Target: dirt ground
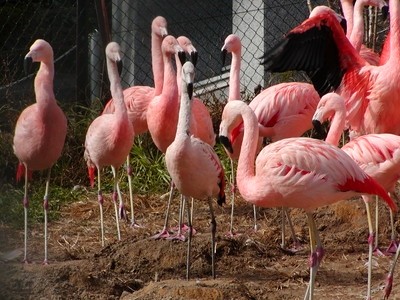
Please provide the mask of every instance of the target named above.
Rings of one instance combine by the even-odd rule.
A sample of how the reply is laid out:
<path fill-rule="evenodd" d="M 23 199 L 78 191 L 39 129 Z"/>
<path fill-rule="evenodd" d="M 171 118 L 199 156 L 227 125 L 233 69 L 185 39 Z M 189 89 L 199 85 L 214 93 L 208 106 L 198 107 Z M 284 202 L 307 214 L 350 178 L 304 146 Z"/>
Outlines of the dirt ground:
<path fill-rule="evenodd" d="M 121 241 L 117 241 L 113 207 L 110 195 L 106 195 L 105 212 L 105 227 L 106 245 L 103 249 L 100 242 L 99 211 L 94 192 L 88 192 L 82 200 L 62 208 L 62 218 L 56 221 L 49 219 L 49 265 L 43 265 L 43 224 L 29 225 L 29 264 L 22 263 L 23 255 L 23 232 L 14 230 L 3 223 L 0 227 L 0 299 L 121 299 L 126 300 L 141 299 L 145 300 L 156 299 L 303 299 L 308 280 L 308 229 L 304 212 L 297 210 L 290 211 L 298 239 L 302 241 L 304 249 L 294 254 L 283 251 L 280 247 L 281 232 L 280 227 L 280 209 L 257 208 L 258 232 L 253 231 L 252 207 L 239 198 L 236 202 L 234 225 L 238 234 L 232 238 L 226 236 L 229 227 L 230 205 L 226 204 L 222 208 L 215 205 L 217 226 L 216 247 L 216 280 L 211 277 L 211 255 L 209 225 L 209 211 L 206 202 L 196 201 L 194 207 L 194 228 L 198 231 L 193 238 L 192 253 L 191 280 L 185 281 L 187 243 L 181 241 L 155 240 L 150 237 L 162 228 L 166 200 L 159 197 L 135 197 L 136 217 L 142 228 L 132 228 L 128 222 L 121 222 Z M 325 249 L 325 256 L 317 275 L 315 294 L 315 299 L 365 299 L 367 276 L 367 227 L 364 204 L 361 200 L 351 200 L 328 207 L 322 208 L 315 212 L 315 217 Z M 373 299 L 382 299 L 386 277 L 392 256 L 374 256 L 373 280 Z M 389 216 L 387 208 L 382 203 L 380 209 L 381 231 L 379 235 L 380 245 L 384 248 L 388 245 L 390 233 L 388 225 Z M 391 299 L 400 299 L 400 264 L 396 270 Z M 179 200 L 175 197 L 172 208 L 171 227 L 177 224 L 178 206 Z M 400 222 L 396 221 L 396 228 L 399 233 Z"/>

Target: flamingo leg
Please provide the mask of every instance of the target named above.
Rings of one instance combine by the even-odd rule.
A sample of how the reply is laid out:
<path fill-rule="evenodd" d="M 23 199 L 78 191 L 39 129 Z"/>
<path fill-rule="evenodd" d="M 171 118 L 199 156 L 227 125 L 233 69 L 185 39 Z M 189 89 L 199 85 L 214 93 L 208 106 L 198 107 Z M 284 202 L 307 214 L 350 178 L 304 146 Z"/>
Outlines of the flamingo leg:
<path fill-rule="evenodd" d="M 183 222 L 183 216 L 185 209 L 186 197 L 182 195 L 181 195 L 179 211 L 178 224 L 177 231 L 178 232 L 174 235 L 166 238 L 169 240 L 178 240 L 185 241 L 186 239 L 183 233 L 182 234 Z"/>
<path fill-rule="evenodd" d="M 119 180 L 118 180 L 116 171 L 114 167 L 112 167 L 111 166 L 114 179 L 115 180 L 113 181 L 117 180 L 117 184 L 116 185 L 114 181 L 114 190 L 113 199 L 114 201 L 114 196 L 116 201 L 116 197 L 118 194 L 119 203 L 118 210 L 118 215 L 120 219 L 124 219 L 127 220 L 127 216 L 125 206 L 123 202 L 122 197 L 120 197 L 119 186 Z M 116 190 L 117 192 L 117 194 L 115 194 Z M 116 188 L 117 186 L 117 190 Z"/>
<path fill-rule="evenodd" d="M 154 239 L 165 238 L 169 236 L 168 226 L 169 218 L 170 203 L 171 203 L 174 192 L 175 187 L 173 182 L 171 180 L 171 187 L 169 195 L 166 212 L 163 229 L 158 233 L 152 237 Z"/>
<path fill-rule="evenodd" d="M 117 198 L 119 198 L 120 202 L 121 205 L 122 201 L 122 197 L 120 192 L 117 174 L 117 172 L 113 166 L 112 168 L 114 176 L 114 185 L 113 196 L 113 200 L 115 211 L 116 224 L 117 228 L 117 232 L 118 240 L 121 240 L 121 237 L 119 223 L 119 214 L 117 206 Z"/>
<path fill-rule="evenodd" d="M 396 233 L 394 223 L 394 216 L 392 211 L 390 210 L 389 209 L 391 228 L 391 241 L 387 249 L 386 248 L 386 253 L 391 254 L 393 254 L 397 252 L 398 245 L 396 239 Z M 392 196 L 396 199 L 397 203 L 399 199 L 395 193 L 392 193 Z"/>
<path fill-rule="evenodd" d="M 128 182 L 129 190 L 130 203 L 131 211 L 131 227 L 136 228 L 141 226 L 136 222 L 134 214 L 133 197 L 132 178 L 132 170 L 130 164 L 130 155 L 128 154 L 126 163 L 127 171 Z"/>
<path fill-rule="evenodd" d="M 390 294 L 392 289 L 393 281 L 393 276 L 395 268 L 398 258 L 400 254 L 400 247 L 398 247 L 396 251 L 396 253 L 393 259 L 388 276 L 387 277 L 387 278 L 384 291 L 384 299 L 389 299 Z"/>
<path fill-rule="evenodd" d="M 215 271 L 215 244 L 216 224 L 214 212 L 212 204 L 212 200 L 211 197 L 208 197 L 208 201 L 210 210 L 211 218 L 211 248 L 212 268 L 212 276 L 214 280 L 216 276 Z"/>
<path fill-rule="evenodd" d="M 366 210 L 367 214 L 367 218 L 369 231 L 368 242 L 369 247 L 368 258 L 368 270 L 367 291 L 367 298 L 365 299 L 369 300 L 371 299 L 371 295 L 372 275 L 372 258 L 373 252 L 374 236 L 372 220 L 370 208 L 370 205 L 368 201 L 365 201 Z"/>
<path fill-rule="evenodd" d="M 188 280 L 190 279 L 190 275 L 191 257 L 191 251 L 192 233 L 192 212 L 191 210 L 187 210 L 188 218 L 188 237 L 187 256 L 187 262 L 186 279 Z"/>
<path fill-rule="evenodd" d="M 281 215 L 282 221 L 282 237 L 281 248 L 286 251 L 293 253 L 297 252 L 297 251 L 302 249 L 301 243 L 299 241 L 296 236 L 296 235 L 292 221 L 288 210 L 286 207 L 282 207 Z M 292 237 L 293 241 L 293 245 L 291 249 L 286 249 L 285 234 L 285 220 L 287 219 L 289 227 Z"/>
<path fill-rule="evenodd" d="M 378 196 L 375 196 L 375 231 L 374 248 L 374 252 L 378 255 L 383 255 L 382 251 L 379 249 L 378 245 L 379 227 L 379 205 Z"/>
<path fill-rule="evenodd" d="M 230 177 L 231 185 L 231 190 L 232 194 L 231 199 L 231 210 L 230 227 L 229 231 L 227 234 L 227 236 L 233 237 L 234 236 L 233 229 L 233 219 L 234 211 L 235 193 L 236 188 L 235 185 L 235 174 L 234 163 L 232 159 L 230 159 L 231 171 L 231 179 Z"/>
<path fill-rule="evenodd" d="M 23 262 L 26 263 L 28 263 L 27 256 L 27 228 L 28 210 L 29 206 L 28 191 L 28 170 L 26 165 L 24 165 L 25 169 L 25 177 L 24 196 L 23 200 L 24 212 L 24 258 Z"/>
<path fill-rule="evenodd" d="M 314 291 L 315 280 L 318 269 L 323 257 L 324 252 L 322 246 L 317 229 L 312 213 L 307 212 L 307 217 L 309 227 L 310 243 L 311 254 L 309 260 L 310 268 L 310 277 L 309 284 L 307 288 L 304 300 L 312 300 Z"/>
<path fill-rule="evenodd" d="M 45 193 L 43 202 L 44 214 L 44 259 L 43 264 L 48 264 L 48 245 L 47 232 L 48 216 L 47 214 L 49 205 L 48 200 L 49 191 L 49 187 L 51 172 L 51 168 L 49 168 L 48 171 L 46 182 Z"/>
<path fill-rule="evenodd" d="M 281 249 L 286 249 L 286 240 L 285 236 L 286 230 L 286 225 L 285 212 L 285 208 L 283 207 L 281 207 Z"/>
<path fill-rule="evenodd" d="M 253 209 L 254 223 L 254 232 L 257 232 L 258 228 L 257 223 L 257 209 L 255 205 L 253 205 Z"/>
<path fill-rule="evenodd" d="M 100 180 L 101 174 L 99 167 L 98 169 L 98 200 L 100 212 L 100 220 L 101 234 L 101 238 L 102 246 L 103 248 L 105 244 L 104 231 L 104 225 L 103 210 L 103 206 L 104 200 L 102 195 L 101 184 L 101 178 Z"/>

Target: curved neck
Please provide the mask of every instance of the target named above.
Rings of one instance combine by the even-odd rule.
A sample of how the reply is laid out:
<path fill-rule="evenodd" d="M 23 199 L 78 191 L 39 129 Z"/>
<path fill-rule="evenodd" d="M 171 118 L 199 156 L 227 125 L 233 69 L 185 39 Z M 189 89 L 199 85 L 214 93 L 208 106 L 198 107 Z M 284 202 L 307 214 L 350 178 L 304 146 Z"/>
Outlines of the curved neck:
<path fill-rule="evenodd" d="M 346 112 L 341 110 L 336 109 L 332 118 L 330 128 L 327 136 L 325 140 L 328 143 L 335 146 L 338 146 L 339 144 L 340 139 L 345 126 Z"/>
<path fill-rule="evenodd" d="M 115 114 L 118 115 L 122 115 L 127 114 L 126 111 L 127 111 L 126 107 L 124 103 L 124 98 L 122 89 L 121 82 L 116 62 L 112 61 L 111 59 L 107 58 L 107 65 L 108 75 L 110 83 L 110 89 L 112 97 L 114 100 L 115 110 Z"/>
<path fill-rule="evenodd" d="M 190 132 L 191 104 L 191 100 L 187 92 L 187 88 L 186 84 L 182 81 L 181 88 L 181 92 L 182 90 L 180 101 L 179 117 L 178 119 L 177 130 L 176 135 L 180 134 L 188 136 L 190 136 Z"/>
<path fill-rule="evenodd" d="M 36 75 L 34 85 L 35 89 L 36 101 L 39 105 L 42 104 L 47 104 L 51 102 L 55 101 L 54 91 L 53 87 L 54 71 L 54 64 L 52 59 L 48 61 L 43 61 L 40 63 L 40 67 Z"/>
<path fill-rule="evenodd" d="M 353 46 L 357 51 L 358 52 L 360 51 L 364 36 L 364 21 L 363 14 L 364 6 L 362 2 L 363 1 L 356 1 L 354 8 L 354 15 L 353 28 L 351 32 L 349 40 Z"/>
<path fill-rule="evenodd" d="M 178 91 L 178 95 L 181 95 L 182 91 L 181 82 L 182 66 L 181 62 L 180 62 L 178 54 L 175 54 L 176 70 L 176 74 L 177 74 L 176 78 Z"/>
<path fill-rule="evenodd" d="M 243 106 L 241 113 L 243 119 L 244 131 L 242 144 L 240 153 L 238 161 L 237 172 L 237 184 L 241 194 L 246 200 L 246 194 L 252 191 L 248 191 L 249 188 L 247 182 L 255 177 L 255 160 L 257 147 L 257 143 L 259 134 L 258 123 L 257 119 L 254 113 L 251 108 L 247 106 Z"/>
<path fill-rule="evenodd" d="M 155 96 L 160 95 L 162 91 L 163 85 L 164 72 L 163 63 L 163 59 L 161 47 L 162 41 L 162 37 L 157 34 L 154 32 L 152 32 L 151 37 L 151 45 L 152 67 L 153 75 L 155 91 Z"/>
<path fill-rule="evenodd" d="M 236 51 L 232 52 L 232 59 L 230 72 L 229 87 L 229 92 L 228 101 L 233 100 L 239 100 L 241 99 L 240 90 L 240 78 L 241 56 L 241 50 L 240 48 Z"/>
<path fill-rule="evenodd" d="M 347 27 L 347 31 L 346 35 L 349 39 L 353 29 L 353 7 L 352 0 L 341 0 L 341 4 L 344 17 L 346 19 Z"/>
<path fill-rule="evenodd" d="M 173 97 L 177 99 L 178 99 L 178 90 L 176 78 L 177 78 L 172 62 L 172 58 L 171 54 L 163 53 L 163 57 L 164 73 L 163 85 L 162 94 L 169 97 Z"/>

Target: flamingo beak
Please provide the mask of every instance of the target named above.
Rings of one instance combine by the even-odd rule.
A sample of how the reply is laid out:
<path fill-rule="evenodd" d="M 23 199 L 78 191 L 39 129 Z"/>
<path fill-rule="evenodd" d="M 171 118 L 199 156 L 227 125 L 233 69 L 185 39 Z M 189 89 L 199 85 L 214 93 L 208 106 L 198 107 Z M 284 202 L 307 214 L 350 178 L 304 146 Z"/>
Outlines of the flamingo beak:
<path fill-rule="evenodd" d="M 225 149 L 231 153 L 233 153 L 233 148 L 231 142 L 228 137 L 221 135 L 219 136 L 219 140 L 224 147 Z"/>
<path fill-rule="evenodd" d="M 189 97 L 189 99 L 192 99 L 194 87 L 193 88 L 193 83 L 191 82 L 187 84 L 187 88 Z"/>
<path fill-rule="evenodd" d="M 192 65 L 196 66 L 198 59 L 198 52 L 196 51 L 192 51 L 190 54 L 190 61 L 194 64 Z"/>
<path fill-rule="evenodd" d="M 389 12 L 389 7 L 390 6 L 386 5 L 382 7 L 381 10 L 382 16 L 382 20 L 384 21 L 388 18 Z"/>
<path fill-rule="evenodd" d="M 225 64 L 227 52 L 226 48 L 225 50 L 224 48 L 221 52 L 221 53 L 222 66 L 226 65 Z"/>
<path fill-rule="evenodd" d="M 315 130 L 316 130 L 317 136 L 318 139 L 325 140 L 327 134 L 326 133 L 324 129 L 324 128 L 319 120 L 313 119 L 312 122 L 313 125 Z"/>
<path fill-rule="evenodd" d="M 26 58 L 25 56 L 24 63 L 24 71 L 26 75 L 30 74 L 30 73 L 32 69 L 33 61 L 32 57 L 28 56 Z"/>
<path fill-rule="evenodd" d="M 117 60 L 117 67 L 119 76 L 121 76 L 122 72 L 123 66 L 122 60 Z"/>
<path fill-rule="evenodd" d="M 186 55 L 184 51 L 179 51 L 178 54 L 179 59 L 182 65 L 186 62 Z"/>

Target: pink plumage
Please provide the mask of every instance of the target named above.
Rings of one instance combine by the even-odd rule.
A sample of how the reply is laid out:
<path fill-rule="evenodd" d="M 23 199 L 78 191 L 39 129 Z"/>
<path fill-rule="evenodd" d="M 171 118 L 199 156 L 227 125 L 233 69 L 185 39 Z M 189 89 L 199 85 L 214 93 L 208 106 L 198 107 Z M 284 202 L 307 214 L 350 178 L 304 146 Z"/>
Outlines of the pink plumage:
<path fill-rule="evenodd" d="M 47 263 L 47 218 L 48 196 L 48 189 L 50 177 L 50 169 L 61 155 L 65 140 L 67 131 L 67 120 L 63 112 L 56 102 L 53 89 L 54 69 L 53 50 L 49 43 L 41 39 L 37 39 L 32 45 L 29 52 L 25 57 L 25 63 L 40 62 L 40 67 L 36 75 L 34 83 L 34 87 L 36 99 L 36 103 L 31 105 L 24 109 L 17 120 L 13 142 L 13 146 L 14 152 L 20 163 L 17 172 L 17 179 L 25 172 L 25 192 L 24 196 L 25 224 L 25 248 L 24 261 L 27 261 L 27 222 L 28 194 L 27 196 L 28 174 L 32 171 L 49 169 L 48 174 L 44 199 L 45 225 L 45 255 L 44 262 Z"/>
<path fill-rule="evenodd" d="M 176 133 L 174 140 L 167 148 L 165 156 L 166 165 L 173 182 L 181 194 L 186 197 L 192 197 L 200 200 L 207 199 L 209 203 L 212 221 L 212 245 L 211 249 L 214 249 L 215 234 L 215 220 L 211 201 L 211 197 L 217 197 L 220 204 L 225 203 L 224 184 L 224 171 L 220 161 L 212 146 L 191 134 L 190 125 L 192 102 L 192 92 L 188 93 L 189 85 L 193 89 L 194 75 L 194 65 L 190 62 L 186 62 L 183 66 L 182 71 L 181 94 L 179 116 Z M 189 278 L 190 260 L 190 247 L 188 253 L 187 278 Z M 212 274 L 215 279 L 214 264 L 214 250 L 212 252 Z M 191 230 L 190 228 L 189 239 L 189 248 L 190 246 Z M 191 217 L 188 217 L 189 227 L 191 228 L 190 221 Z"/>
<path fill-rule="evenodd" d="M 161 93 L 163 82 L 164 71 L 161 50 L 161 44 L 163 39 L 167 34 L 167 20 L 163 17 L 159 16 L 153 19 L 151 29 L 152 64 L 154 83 L 154 87 L 144 86 L 133 86 L 123 90 L 125 104 L 127 108 L 128 116 L 133 126 L 135 134 L 138 135 L 148 131 L 146 116 L 147 108 L 152 99 Z M 104 114 L 113 113 L 115 110 L 114 100 L 110 99 L 107 103 L 102 113 Z"/>
<path fill-rule="evenodd" d="M 92 121 L 87 131 L 85 142 L 85 150 L 84 155 L 89 171 L 91 177 L 93 174 L 93 168 L 96 167 L 98 175 L 98 196 L 100 208 L 101 220 L 102 245 L 104 246 L 104 235 L 102 209 L 103 198 L 101 188 L 101 181 L 100 176 L 102 168 L 106 166 L 112 166 L 114 173 L 114 194 L 113 199 L 116 212 L 116 218 L 118 237 L 120 240 L 120 235 L 118 218 L 118 214 L 115 201 L 117 197 L 122 202 L 118 184 L 118 169 L 124 162 L 133 144 L 134 136 L 133 127 L 128 117 L 117 67 L 117 63 L 121 61 L 121 55 L 119 45 L 114 42 L 110 42 L 106 48 L 107 68 L 109 77 L 111 94 L 114 100 L 115 110 L 113 114 L 103 114 Z"/>
<path fill-rule="evenodd" d="M 397 209 L 396 204 L 385 193 L 384 189 L 372 178 L 368 175 L 343 151 L 323 141 L 307 138 L 289 138 L 274 142 L 262 149 L 260 153 L 256 156 L 258 129 L 257 119 L 253 111 L 242 101 L 229 101 L 224 109 L 220 129 L 220 140 L 226 145 L 227 149 L 232 149 L 230 143 L 227 124 L 244 124 L 244 135 L 242 147 L 238 162 L 237 177 L 238 188 L 243 198 L 252 204 L 264 207 L 276 207 L 280 206 L 300 208 L 304 209 L 307 213 L 310 230 L 310 243 L 311 247 L 310 266 L 310 284 L 305 299 L 312 299 L 315 276 L 323 255 L 323 250 L 311 212 L 316 208 L 327 205 L 365 193 L 372 193 L 381 196 L 393 210 Z"/>

